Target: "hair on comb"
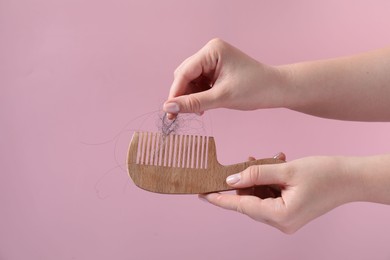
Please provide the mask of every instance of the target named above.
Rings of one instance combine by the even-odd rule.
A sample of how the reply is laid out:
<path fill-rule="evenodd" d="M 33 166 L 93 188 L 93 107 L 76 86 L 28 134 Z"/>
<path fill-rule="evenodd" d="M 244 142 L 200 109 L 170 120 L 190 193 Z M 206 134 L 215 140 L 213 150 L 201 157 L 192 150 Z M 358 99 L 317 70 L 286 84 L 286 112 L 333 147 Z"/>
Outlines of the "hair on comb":
<path fill-rule="evenodd" d="M 196 135 L 185 135 L 171 134 L 169 126 L 166 133 L 138 132 L 134 132 L 129 148 L 127 161 L 129 174 L 131 178 L 137 186 L 148 191 L 159 193 L 176 194 L 196 194 L 230 190 L 233 188 L 226 184 L 226 180 L 227 176 L 241 171 L 252 165 L 283 163 L 282 160 L 271 158 L 249 161 L 237 164 L 226 166 L 220 164 L 217 160 L 215 143 L 213 137 Z"/>

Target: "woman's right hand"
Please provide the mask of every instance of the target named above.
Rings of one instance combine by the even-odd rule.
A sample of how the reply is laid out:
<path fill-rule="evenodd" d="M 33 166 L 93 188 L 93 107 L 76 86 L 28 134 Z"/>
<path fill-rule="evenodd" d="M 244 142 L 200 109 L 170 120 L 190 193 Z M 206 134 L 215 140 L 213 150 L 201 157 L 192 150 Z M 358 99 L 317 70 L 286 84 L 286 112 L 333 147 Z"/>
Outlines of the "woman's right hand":
<path fill-rule="evenodd" d="M 241 110 L 252 110 L 262 108 L 270 108 L 283 106 L 283 88 L 287 79 L 287 73 L 281 69 L 274 67 L 265 65 L 258 62 L 231 45 L 219 39 L 213 39 L 194 55 L 186 59 L 175 71 L 174 78 L 167 101 L 164 103 L 163 110 L 168 113 L 169 118 L 174 118 L 177 113 L 194 113 L 201 114 L 206 110 L 214 108 L 227 108 Z"/>

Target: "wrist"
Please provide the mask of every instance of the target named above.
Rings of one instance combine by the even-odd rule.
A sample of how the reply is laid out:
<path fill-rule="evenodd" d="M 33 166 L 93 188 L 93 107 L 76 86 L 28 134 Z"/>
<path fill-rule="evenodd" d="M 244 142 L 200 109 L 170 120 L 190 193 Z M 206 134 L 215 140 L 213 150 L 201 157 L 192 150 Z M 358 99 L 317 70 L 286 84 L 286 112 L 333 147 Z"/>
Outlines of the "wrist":
<path fill-rule="evenodd" d="M 380 156 L 360 157 L 350 158 L 348 170 L 350 176 L 354 181 L 354 195 L 351 201 L 360 201 L 390 204 L 390 171 L 389 173 L 390 165 L 390 155 L 378 155 Z"/>
<path fill-rule="evenodd" d="M 329 107 L 335 98 L 334 91 L 331 91 L 329 87 L 324 87 L 326 82 L 330 80 L 325 77 L 322 72 L 326 66 L 321 62 L 304 62 L 300 63 L 296 63 L 279 66 L 278 68 L 281 72 L 284 78 L 283 93 L 285 97 L 283 107 L 288 109 L 318 116 L 330 117 L 324 113 L 328 113 Z"/>
<path fill-rule="evenodd" d="M 300 95 L 296 95 L 297 87 L 296 89 L 295 85 L 294 74 L 295 76 L 294 68 L 294 64 L 286 64 L 288 65 L 283 65 L 275 67 L 273 67 L 277 70 L 279 81 L 278 79 L 278 84 L 277 86 L 280 97 L 281 97 L 280 101 L 280 105 L 279 107 L 290 109 L 292 109 L 298 105 L 295 104 L 297 104 L 299 100 L 295 97 Z"/>
<path fill-rule="evenodd" d="M 355 169 L 356 163 L 356 158 L 351 157 L 337 156 L 331 156 L 329 157 L 324 157 L 323 164 L 317 165 L 324 171 L 327 181 L 323 182 L 328 191 L 331 198 L 330 201 L 334 200 L 333 201 L 333 208 L 350 202 L 357 201 L 361 200 L 361 196 L 360 189 L 362 185 L 362 180 L 361 175 L 357 173 Z"/>
<path fill-rule="evenodd" d="M 364 201 L 366 196 L 363 191 L 365 190 L 364 185 L 365 187 L 364 173 L 363 175 L 361 169 L 361 165 L 362 158 L 356 157 L 339 157 L 341 161 L 341 173 L 343 177 L 343 181 L 341 189 L 343 190 L 344 203 L 360 201 Z"/>

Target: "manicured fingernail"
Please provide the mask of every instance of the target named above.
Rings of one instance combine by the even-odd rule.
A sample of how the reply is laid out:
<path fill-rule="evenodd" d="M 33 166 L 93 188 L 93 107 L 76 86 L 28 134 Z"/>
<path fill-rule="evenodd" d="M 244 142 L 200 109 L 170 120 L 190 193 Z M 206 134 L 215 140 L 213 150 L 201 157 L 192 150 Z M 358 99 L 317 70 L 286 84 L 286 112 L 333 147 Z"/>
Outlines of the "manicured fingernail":
<path fill-rule="evenodd" d="M 180 109 L 178 104 L 176 103 L 166 103 L 164 106 L 164 111 L 168 113 L 174 113 L 174 114 L 178 113 Z"/>
<path fill-rule="evenodd" d="M 279 159 L 280 155 L 281 157 L 281 152 L 278 153 L 274 156 L 272 157 L 275 159 Z"/>
<path fill-rule="evenodd" d="M 202 112 L 196 112 L 195 114 L 199 116 L 202 116 L 204 113 L 204 111 L 200 111 Z"/>
<path fill-rule="evenodd" d="M 240 181 L 240 174 L 238 173 L 236 174 L 234 174 L 227 177 L 226 180 L 227 184 L 231 185 L 235 184 Z"/>

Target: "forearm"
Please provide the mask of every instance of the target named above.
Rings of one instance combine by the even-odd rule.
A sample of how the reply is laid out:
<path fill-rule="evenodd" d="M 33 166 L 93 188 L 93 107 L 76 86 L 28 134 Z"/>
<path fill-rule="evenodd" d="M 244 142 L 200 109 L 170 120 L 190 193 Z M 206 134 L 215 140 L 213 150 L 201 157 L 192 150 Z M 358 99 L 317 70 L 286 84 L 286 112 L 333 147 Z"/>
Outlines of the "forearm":
<path fill-rule="evenodd" d="M 320 61 L 306 62 L 282 66 L 278 67 L 288 79 L 286 85 L 282 87 L 285 94 L 283 98 L 285 107 L 294 110 L 317 116 L 345 120 L 370 121 L 390 121 L 390 48 L 386 48 L 354 56 Z"/>
<path fill-rule="evenodd" d="M 390 155 L 377 155 L 379 156 L 361 157 L 347 157 L 345 163 L 345 174 L 348 176 L 349 182 L 347 187 L 345 187 L 350 193 L 350 201 L 362 201 L 386 204 L 390 204 Z"/>

